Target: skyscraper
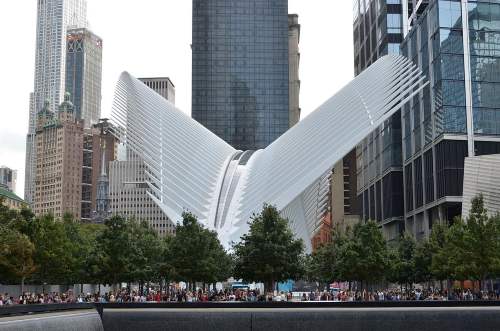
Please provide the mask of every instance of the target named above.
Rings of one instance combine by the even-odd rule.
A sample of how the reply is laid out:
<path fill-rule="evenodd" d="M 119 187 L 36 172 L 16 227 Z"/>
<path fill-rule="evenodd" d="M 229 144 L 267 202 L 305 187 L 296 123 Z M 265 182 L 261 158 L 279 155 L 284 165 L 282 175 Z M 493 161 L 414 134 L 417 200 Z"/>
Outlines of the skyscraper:
<path fill-rule="evenodd" d="M 6 186 L 8 190 L 15 193 L 16 189 L 17 175 L 17 171 L 9 168 L 5 166 L 1 166 L 0 169 L 0 185 Z"/>
<path fill-rule="evenodd" d="M 59 107 L 57 112 L 52 112 L 50 104 L 46 101 L 43 110 L 38 113 L 36 136 L 36 157 L 35 192 L 33 204 L 33 210 L 36 216 L 52 212 L 55 217 L 61 217 L 66 213 L 71 213 L 76 219 L 80 219 L 81 212 L 82 184 L 82 167 L 83 121 L 76 118 L 69 94 L 67 94 L 64 101 Z"/>
<path fill-rule="evenodd" d="M 66 65 L 65 90 L 71 94 L 76 116 L 84 120 L 85 127 L 88 128 L 97 123 L 101 114 L 101 92 L 102 70 L 102 39 L 86 28 L 69 29 L 67 33 L 66 54 Z"/>
<path fill-rule="evenodd" d="M 419 239 L 428 236 L 433 225 L 438 222 L 451 223 L 455 217 L 461 214 L 463 202 L 464 158 L 500 153 L 500 3 L 468 1 L 430 0 L 427 8 L 401 45 L 402 54 L 410 59 L 428 75 L 430 85 L 409 101 L 402 110 L 402 150 L 404 173 L 405 228 Z"/>
<path fill-rule="evenodd" d="M 397 51 L 408 58 L 426 74 L 430 84 L 414 97 L 395 115 L 365 139 L 357 148 L 357 170 L 358 196 L 363 218 L 377 220 L 383 229 L 387 239 L 395 239 L 404 231 L 411 232 L 418 240 L 428 236 L 434 223 L 450 223 L 462 212 L 464 171 L 464 158 L 470 156 L 500 153 L 500 98 L 500 79 L 498 41 L 500 34 L 500 4 L 471 1 L 431 0 L 420 3 L 408 20 L 409 30 Z M 371 14 L 367 11 L 357 19 L 364 22 Z M 364 36 L 365 43 L 358 43 L 365 48 L 370 37 Z M 365 30 L 360 28 L 359 32 L 362 36 Z M 367 61 L 366 57 L 357 62 Z"/>
<path fill-rule="evenodd" d="M 237 149 L 246 150 L 254 150 L 264 148 L 275 140 L 289 128 L 289 49 L 288 0 L 260 0 L 256 1 L 240 0 L 193 0 L 192 59 L 192 117 Z"/>
<path fill-rule="evenodd" d="M 30 98 L 29 129 L 27 137 L 25 176 L 25 198 L 28 203 L 32 203 L 34 191 L 34 179 L 36 166 L 34 162 L 36 150 L 34 143 L 37 117 L 37 113 L 41 111 L 47 99 L 54 111 L 56 106 L 61 102 L 64 94 L 66 46 L 66 34 L 68 26 L 77 26 L 82 27 L 86 25 L 86 0 L 44 0 L 37 3 L 37 19 L 35 65 L 34 90 Z"/>
<path fill-rule="evenodd" d="M 387 240 L 396 240 L 405 229 L 404 214 L 402 151 L 401 112 L 397 112 L 381 126 L 376 129 L 357 146 L 344 160 L 344 166 L 353 167 L 356 163 L 355 182 L 353 179 L 354 171 L 346 169 L 350 177 L 345 177 L 344 185 L 348 184 L 350 192 L 354 187 L 357 191 L 357 202 L 354 202 L 353 194 L 349 192 L 347 196 L 349 201 L 346 205 L 358 207 L 355 213 L 360 214 L 363 220 L 376 220 L 380 225 Z M 400 44 L 403 40 L 405 35 L 412 28 L 427 5 L 428 1 L 403 0 L 389 0 L 385 1 L 373 0 L 354 0 L 354 67 L 355 75 L 359 74 L 384 54 L 400 54 Z M 351 162 L 354 156 L 357 162 Z"/>

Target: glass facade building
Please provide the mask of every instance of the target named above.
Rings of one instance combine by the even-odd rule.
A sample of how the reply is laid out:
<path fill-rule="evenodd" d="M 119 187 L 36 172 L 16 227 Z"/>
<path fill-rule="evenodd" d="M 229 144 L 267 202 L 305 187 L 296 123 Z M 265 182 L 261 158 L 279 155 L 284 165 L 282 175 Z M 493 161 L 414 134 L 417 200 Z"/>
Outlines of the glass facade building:
<path fill-rule="evenodd" d="M 275 140 L 289 128 L 289 49 L 288 0 L 193 0 L 192 63 L 192 117 L 234 147 L 241 150 L 254 150 L 264 148 Z"/>
<path fill-rule="evenodd" d="M 67 33 L 65 88 L 71 95 L 72 100 L 77 118 L 84 120 L 85 127 L 89 128 L 93 125 L 98 123 L 101 113 L 101 93 L 102 71 L 102 39 L 86 28 L 69 29 Z"/>
<path fill-rule="evenodd" d="M 433 224 L 437 222 L 450 222 L 461 213 L 464 170 L 464 160 L 466 156 L 500 153 L 500 55 L 500 1 L 429 0 L 418 8 L 408 2 L 408 9 L 414 8 L 408 16 L 408 30 L 398 52 L 414 62 L 428 78 L 429 84 L 380 127 L 373 132 L 356 147 L 358 199 L 363 220 L 373 219 L 379 222 L 387 239 L 394 240 L 405 231 L 412 233 L 418 239 L 428 236 Z M 382 13 L 392 13 L 396 1 L 383 1 L 387 8 L 380 4 L 370 4 L 368 8 L 380 9 Z M 377 44 L 377 56 L 385 55 L 385 45 Z M 372 63 L 365 50 L 365 57 L 354 64 Z M 374 17 L 379 22 L 384 20 L 368 11 L 362 16 Z M 404 35 L 406 16 L 402 15 Z M 393 40 L 389 33 L 387 28 L 387 40 Z M 387 52 L 395 48 L 387 46 Z M 405 11 L 403 1 L 400 8 Z"/>
<path fill-rule="evenodd" d="M 460 215 L 461 211 L 465 156 L 500 153 L 500 1 L 463 1 L 435 0 L 430 2 L 429 6 L 402 44 L 401 48 L 402 54 L 412 60 L 428 76 L 430 83 L 420 94 L 403 107 L 402 124 L 405 207 L 405 228 L 419 238 L 428 235 L 433 223 L 440 221 L 452 222 L 454 217 Z"/>
<path fill-rule="evenodd" d="M 402 154 L 402 133 L 401 112 L 398 111 L 363 140 L 350 154 L 356 154 L 356 164 L 357 212 L 363 220 L 376 220 L 382 228 L 386 239 L 391 240 L 397 239 L 404 229 L 403 169 Z M 354 55 L 354 69 L 356 76 L 384 55 L 400 53 L 400 45 L 404 37 L 426 8 L 428 1 L 397 0 L 354 0 L 354 22 L 353 27 Z"/>

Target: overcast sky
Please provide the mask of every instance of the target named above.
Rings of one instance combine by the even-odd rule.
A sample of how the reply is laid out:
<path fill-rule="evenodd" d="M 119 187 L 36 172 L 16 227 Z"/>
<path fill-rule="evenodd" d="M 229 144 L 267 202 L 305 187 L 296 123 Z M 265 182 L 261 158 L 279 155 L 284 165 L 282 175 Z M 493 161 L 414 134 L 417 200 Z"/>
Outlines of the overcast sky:
<path fill-rule="evenodd" d="M 176 105 L 184 111 L 190 114 L 191 76 L 191 0 L 88 0 L 88 23 L 93 32 L 103 38 L 103 48 L 102 117 L 109 117 L 115 85 L 120 73 L 125 70 L 137 77 L 169 76 L 176 87 Z M 0 2 L 0 28 L 2 38 L 0 56 L 0 164 L 18 170 L 17 192 L 22 198 L 24 189 L 24 174 L 25 142 L 28 126 L 29 94 L 33 89 L 35 53 L 36 13 L 36 0 L 24 0 L 6 1 Z M 300 72 L 301 86 L 300 104 L 303 118 L 351 80 L 353 75 L 352 24 L 352 0 L 289 0 L 289 13 L 298 13 L 301 26 L 300 50 L 301 54 Z"/>

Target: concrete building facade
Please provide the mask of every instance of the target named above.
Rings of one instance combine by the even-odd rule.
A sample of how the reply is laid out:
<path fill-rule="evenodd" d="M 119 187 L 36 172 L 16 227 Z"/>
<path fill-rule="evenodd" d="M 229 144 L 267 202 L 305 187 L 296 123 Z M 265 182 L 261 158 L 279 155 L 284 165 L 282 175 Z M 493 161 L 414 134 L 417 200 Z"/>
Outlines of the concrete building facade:
<path fill-rule="evenodd" d="M 150 88 L 155 91 L 167 100 L 175 104 L 175 87 L 170 78 L 166 77 L 155 77 L 151 78 L 137 78 Z"/>
<path fill-rule="evenodd" d="M 36 216 L 51 213 L 57 217 L 61 217 L 66 213 L 71 213 L 76 219 L 80 219 L 81 214 L 82 178 L 82 169 L 83 121 L 77 119 L 70 101 L 70 96 L 66 93 L 65 100 L 59 107 L 57 112 L 52 112 L 50 104 L 47 100 L 42 111 L 38 113 L 36 136 L 36 159 L 35 192 L 33 206 L 33 210 Z"/>
<path fill-rule="evenodd" d="M 101 114 L 101 102 L 102 64 L 102 39 L 86 28 L 72 28 L 67 31 L 66 56 L 65 90 L 71 94 L 72 100 L 77 118 L 83 119 L 86 129 L 99 122 Z"/>
<path fill-rule="evenodd" d="M 146 182 L 147 179 L 146 174 L 147 169 L 145 164 L 140 160 L 117 161 L 110 162 L 109 179 L 109 193 L 111 210 L 112 214 L 120 215 L 126 218 L 132 218 L 139 221 L 146 221 L 160 236 L 175 234 L 175 225 L 166 215 L 152 198 L 150 195 L 151 191 Z"/>

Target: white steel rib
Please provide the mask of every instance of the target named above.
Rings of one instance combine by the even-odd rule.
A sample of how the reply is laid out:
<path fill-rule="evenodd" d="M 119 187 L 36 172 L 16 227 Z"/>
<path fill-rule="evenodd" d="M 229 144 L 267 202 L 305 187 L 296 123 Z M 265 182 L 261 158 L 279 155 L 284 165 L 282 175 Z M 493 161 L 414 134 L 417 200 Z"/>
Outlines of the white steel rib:
<path fill-rule="evenodd" d="M 194 213 L 205 226 L 217 230 L 224 245 L 237 240 L 248 230 L 248 222 L 253 214 L 260 211 L 264 203 L 274 204 L 288 218 L 297 236 L 303 238 L 309 250 L 319 208 L 325 207 L 325 182 L 332 167 L 373 130 L 400 109 L 403 104 L 421 90 L 427 83 L 424 76 L 412 62 L 400 56 L 385 56 L 372 65 L 316 110 L 263 150 L 253 151 L 238 151 L 127 73 L 122 74 L 117 86 L 111 119 L 118 128 L 116 134 L 146 165 L 152 197 L 173 221 L 180 221 L 182 212 L 187 211 Z"/>

